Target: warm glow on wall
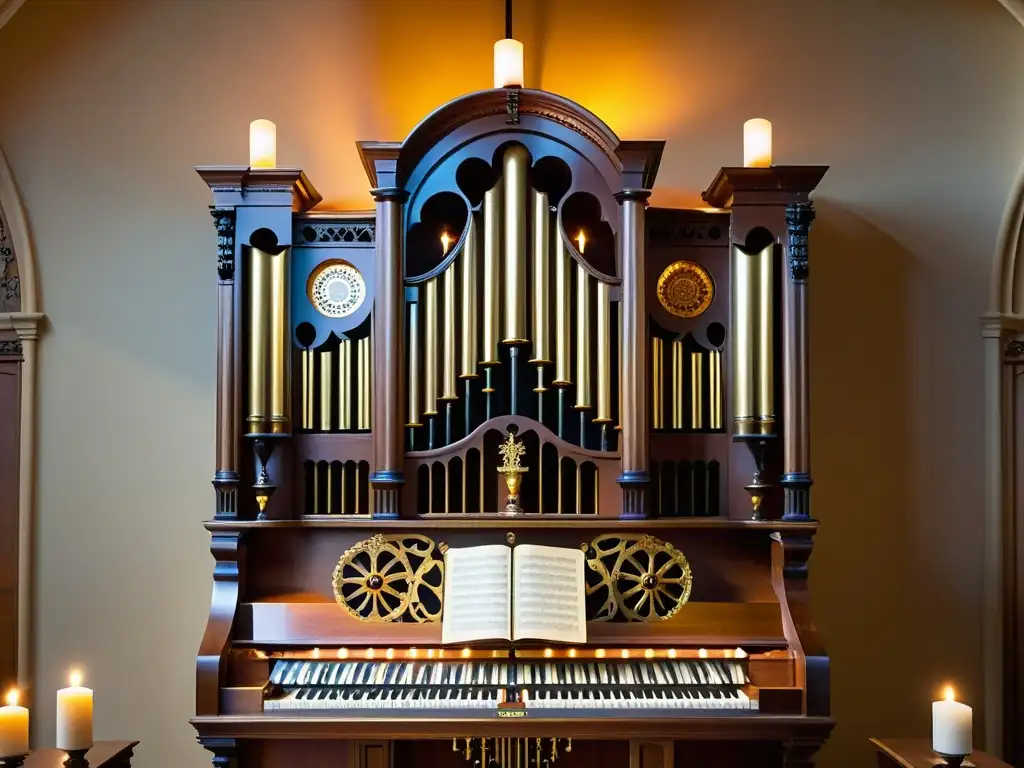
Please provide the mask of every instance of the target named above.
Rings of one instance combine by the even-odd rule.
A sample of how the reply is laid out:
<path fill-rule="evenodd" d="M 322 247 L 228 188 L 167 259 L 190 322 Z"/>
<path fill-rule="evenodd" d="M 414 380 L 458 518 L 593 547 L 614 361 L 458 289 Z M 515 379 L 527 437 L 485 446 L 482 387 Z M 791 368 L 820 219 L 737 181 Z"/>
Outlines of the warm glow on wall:
<path fill-rule="evenodd" d="M 251 122 L 249 138 L 250 159 L 249 164 L 251 168 L 276 168 L 276 125 L 271 121 L 264 119 L 258 119 Z"/>
<path fill-rule="evenodd" d="M 772 163 L 772 123 L 765 118 L 753 118 L 745 122 L 743 132 L 744 166 L 749 167 L 770 167 Z"/>
<path fill-rule="evenodd" d="M 508 37 L 497 41 L 494 46 L 494 88 L 524 87 L 524 53 L 523 44 L 519 41 Z"/>

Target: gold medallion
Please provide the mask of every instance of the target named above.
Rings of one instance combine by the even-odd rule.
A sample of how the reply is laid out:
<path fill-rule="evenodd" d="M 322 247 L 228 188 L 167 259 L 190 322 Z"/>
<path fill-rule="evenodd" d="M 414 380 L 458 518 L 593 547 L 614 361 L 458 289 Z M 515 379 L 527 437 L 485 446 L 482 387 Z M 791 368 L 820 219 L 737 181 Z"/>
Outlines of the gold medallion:
<path fill-rule="evenodd" d="M 711 304 L 714 297 L 714 284 L 708 272 L 700 265 L 692 261 L 680 260 L 667 267 L 658 279 L 657 288 L 657 297 L 664 308 L 673 315 L 684 318 L 694 318 L 705 312 Z"/>

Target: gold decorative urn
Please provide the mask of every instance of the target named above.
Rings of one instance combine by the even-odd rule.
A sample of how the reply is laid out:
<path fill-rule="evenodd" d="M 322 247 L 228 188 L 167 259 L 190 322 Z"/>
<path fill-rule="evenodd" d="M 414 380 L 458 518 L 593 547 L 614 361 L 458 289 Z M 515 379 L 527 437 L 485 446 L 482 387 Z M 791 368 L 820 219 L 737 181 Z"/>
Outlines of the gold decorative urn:
<path fill-rule="evenodd" d="M 517 516 L 523 514 L 523 510 L 519 503 L 519 493 L 522 481 L 522 475 L 530 470 L 522 465 L 522 457 L 525 453 L 526 449 L 524 444 L 515 440 L 515 434 L 510 427 L 506 439 L 499 448 L 499 453 L 503 461 L 502 465 L 498 468 L 498 472 L 504 476 L 506 486 L 508 491 L 507 504 L 504 511 L 498 513 L 507 516 Z"/>

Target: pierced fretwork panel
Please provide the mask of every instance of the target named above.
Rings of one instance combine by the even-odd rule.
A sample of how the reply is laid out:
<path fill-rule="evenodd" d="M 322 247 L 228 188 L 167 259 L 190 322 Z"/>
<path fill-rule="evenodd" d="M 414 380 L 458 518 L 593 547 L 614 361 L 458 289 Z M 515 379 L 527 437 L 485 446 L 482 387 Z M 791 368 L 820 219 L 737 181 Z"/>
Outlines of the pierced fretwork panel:
<path fill-rule="evenodd" d="M 672 461 L 652 462 L 651 471 L 652 479 L 650 489 L 652 504 L 660 517 L 718 516 L 722 513 L 721 500 L 722 488 L 720 463 L 716 461 L 684 461 Z"/>
<path fill-rule="evenodd" d="M 369 486 L 369 464 L 365 461 L 331 461 L 321 460 L 316 462 L 308 461 L 303 464 L 307 508 L 304 514 L 311 515 L 342 515 L 367 514 L 371 512 L 370 504 L 372 499 Z"/>

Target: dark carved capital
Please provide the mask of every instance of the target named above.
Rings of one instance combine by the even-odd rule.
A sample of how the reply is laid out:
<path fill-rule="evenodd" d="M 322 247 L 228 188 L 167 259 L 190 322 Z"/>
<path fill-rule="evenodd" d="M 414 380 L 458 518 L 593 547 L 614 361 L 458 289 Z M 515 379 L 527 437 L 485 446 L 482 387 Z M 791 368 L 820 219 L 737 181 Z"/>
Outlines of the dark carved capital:
<path fill-rule="evenodd" d="M 511 125 L 516 125 L 520 124 L 519 101 L 520 94 L 519 89 L 509 88 L 506 92 L 506 124 Z"/>
<path fill-rule="evenodd" d="M 808 201 L 787 204 L 785 214 L 789 236 L 789 263 L 792 280 L 797 281 L 806 281 L 808 277 L 809 266 L 808 261 L 808 239 L 810 227 L 815 217 L 813 203 Z"/>
<path fill-rule="evenodd" d="M 211 214 L 214 219 L 216 229 L 218 236 L 218 275 L 221 281 L 231 281 L 234 277 L 235 229 L 235 210 L 231 208 L 211 208 Z"/>
<path fill-rule="evenodd" d="M 402 204 L 408 199 L 408 192 L 400 187 L 382 187 L 372 189 L 371 193 L 375 202 L 383 202 L 387 201 L 396 202 Z"/>
<path fill-rule="evenodd" d="M 651 190 L 645 189 L 626 189 L 614 194 L 614 198 L 621 204 L 627 201 L 646 202 L 649 198 L 651 194 Z"/>
<path fill-rule="evenodd" d="M 0 341 L 0 355 L 7 356 L 21 356 L 22 352 L 22 344 L 20 339 Z"/>
<path fill-rule="evenodd" d="M 1024 341 L 1018 340 L 1010 340 L 1007 344 L 1004 350 L 1004 359 L 1009 363 L 1017 365 L 1024 364 Z"/>
<path fill-rule="evenodd" d="M 237 740 L 230 738 L 215 738 L 201 737 L 199 740 L 203 747 L 213 753 L 212 764 L 216 768 L 235 768 L 238 764 L 238 745 Z"/>

